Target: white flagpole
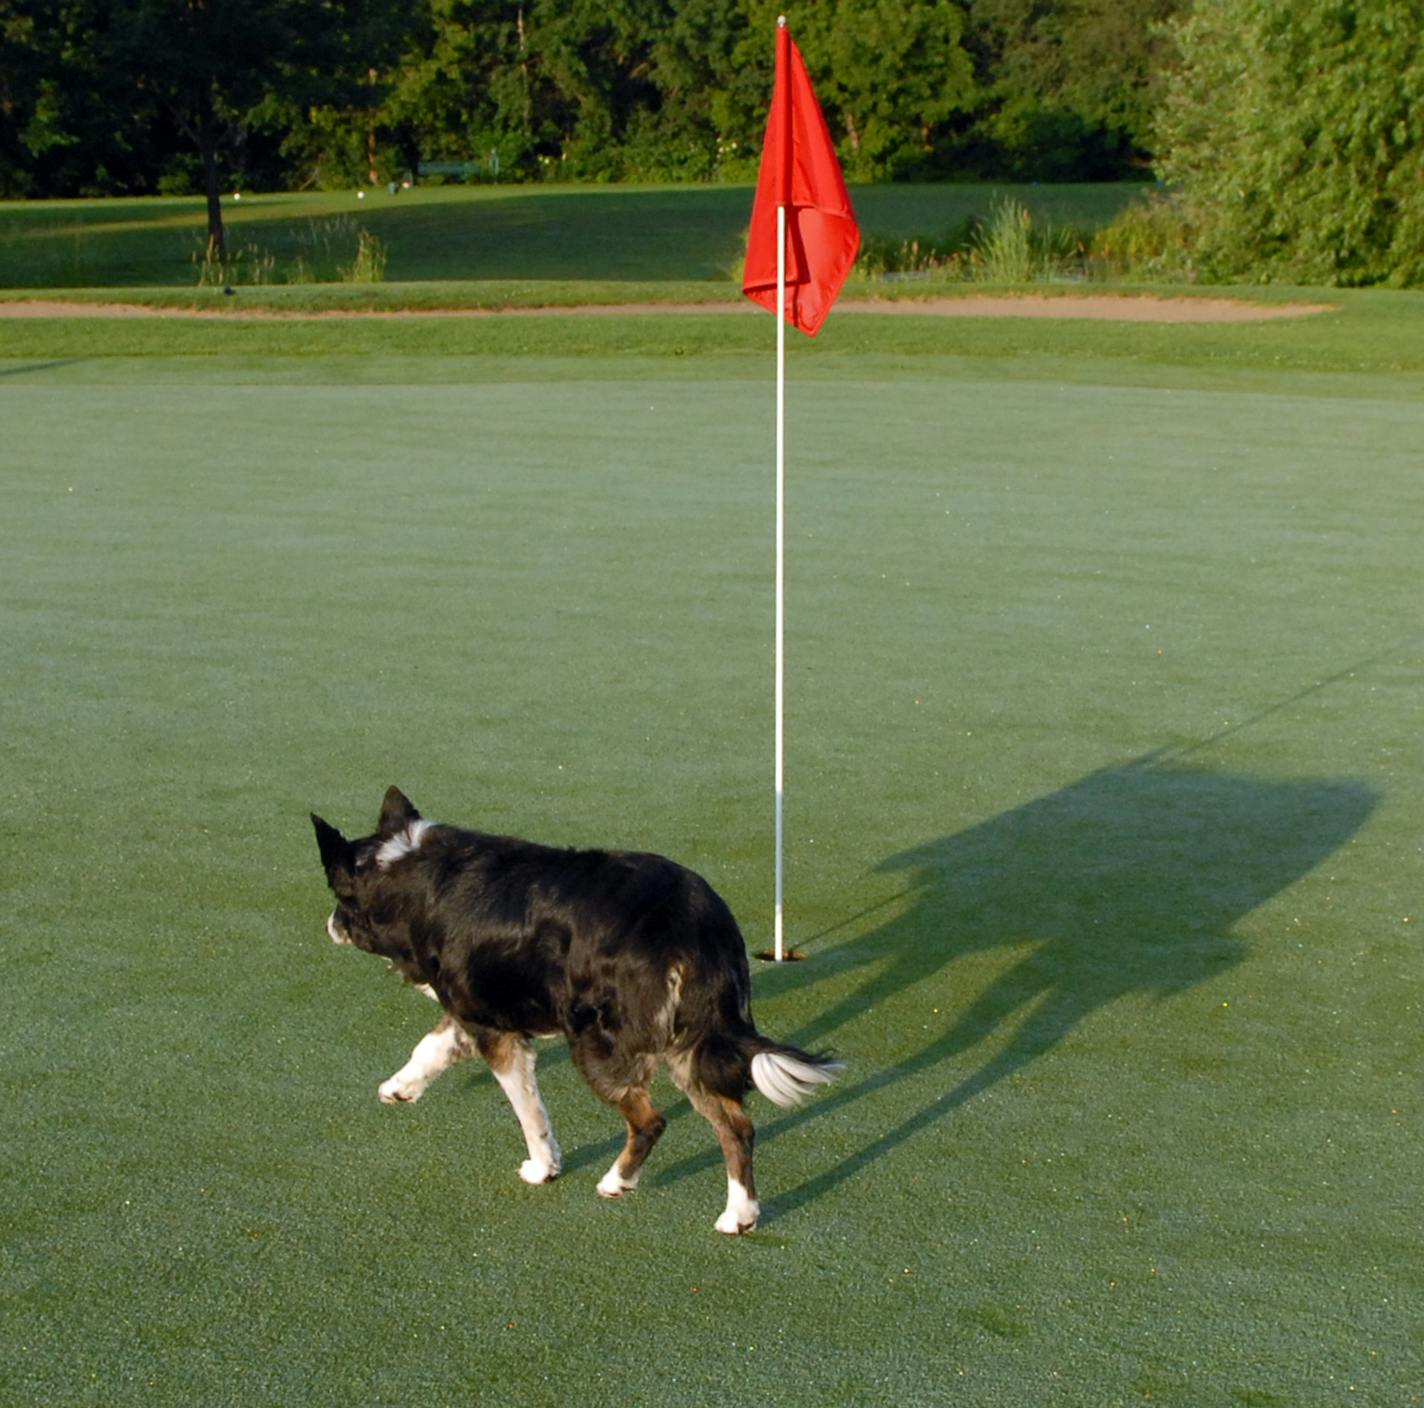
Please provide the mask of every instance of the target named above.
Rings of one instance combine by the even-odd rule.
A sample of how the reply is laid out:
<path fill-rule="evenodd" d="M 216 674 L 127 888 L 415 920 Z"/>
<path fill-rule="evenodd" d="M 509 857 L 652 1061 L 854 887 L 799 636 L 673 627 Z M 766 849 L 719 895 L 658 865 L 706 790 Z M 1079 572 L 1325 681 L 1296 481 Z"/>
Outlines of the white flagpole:
<path fill-rule="evenodd" d="M 774 957 L 776 962 L 783 961 L 784 829 L 783 823 L 784 701 L 784 456 L 784 422 L 786 206 L 778 205 L 777 269 L 776 492 L 775 677 L 774 781 L 775 803 L 775 880 Z"/>

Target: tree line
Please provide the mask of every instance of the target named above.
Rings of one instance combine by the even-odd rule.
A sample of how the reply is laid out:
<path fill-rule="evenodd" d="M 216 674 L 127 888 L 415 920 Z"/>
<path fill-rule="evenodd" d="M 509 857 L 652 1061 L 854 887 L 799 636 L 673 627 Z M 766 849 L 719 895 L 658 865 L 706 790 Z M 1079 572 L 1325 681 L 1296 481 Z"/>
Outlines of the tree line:
<path fill-rule="evenodd" d="M 753 174 L 771 84 L 775 19 L 782 0 L 133 0 L 0 0 L 0 196 L 139 194 L 384 183 L 425 167 L 508 180 L 744 180 Z M 1023 179 L 1117 179 L 1147 172 L 1163 41 L 1154 26 L 1177 10 L 1180 0 L 1065 0 L 809 0 L 790 16 L 852 181 L 988 176 Z"/>
<path fill-rule="evenodd" d="M 1192 269 L 1205 277 L 1424 285 L 1424 33 L 1417 0 L 883 0 L 438 0 L 0 0 L 0 198 L 206 192 L 212 241 L 221 247 L 220 191 L 383 184 L 401 179 L 703 181 L 754 179 L 772 76 L 776 13 L 785 6 L 851 181 L 963 179 L 1109 180 L 1156 175 L 1172 190 L 1166 239 L 1189 243 Z"/>

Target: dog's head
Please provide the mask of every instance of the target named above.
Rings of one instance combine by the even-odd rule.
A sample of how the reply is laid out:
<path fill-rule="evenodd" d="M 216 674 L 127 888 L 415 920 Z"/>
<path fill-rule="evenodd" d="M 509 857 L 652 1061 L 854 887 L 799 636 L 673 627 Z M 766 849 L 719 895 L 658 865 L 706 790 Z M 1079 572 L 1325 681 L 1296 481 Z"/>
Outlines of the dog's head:
<path fill-rule="evenodd" d="M 327 922 L 327 933 L 335 943 L 352 945 L 390 960 L 403 968 L 415 962 L 409 932 L 410 898 L 399 874 L 395 872 L 395 862 L 415 851 L 429 825 L 407 798 L 393 785 L 385 796 L 376 833 L 351 841 L 313 812 L 312 816 L 322 863 L 336 903 Z"/>

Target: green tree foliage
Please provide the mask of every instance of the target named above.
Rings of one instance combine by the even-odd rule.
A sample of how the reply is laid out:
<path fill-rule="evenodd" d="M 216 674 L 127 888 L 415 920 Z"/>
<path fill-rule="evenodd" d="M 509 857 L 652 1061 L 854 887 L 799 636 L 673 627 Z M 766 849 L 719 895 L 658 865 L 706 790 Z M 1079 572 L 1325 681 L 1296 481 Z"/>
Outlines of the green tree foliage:
<path fill-rule="evenodd" d="M 401 167 L 414 173 L 423 160 L 446 163 L 498 155 L 500 169 L 512 180 L 536 174 L 533 159 L 535 141 L 534 92 L 536 57 L 529 44 L 527 6 L 475 0 L 428 0 L 409 8 L 409 23 L 388 96 L 380 115 L 383 135 L 394 144 Z M 330 173 L 345 182 L 356 174 L 339 168 Z"/>
<path fill-rule="evenodd" d="M 775 19 L 785 0 L 0 0 L 0 192 L 42 195 L 198 190 L 257 185 L 382 183 L 429 164 L 500 179 L 746 179 L 754 173 L 772 77 Z M 857 180 L 991 176 L 1043 179 L 1108 179 L 1145 170 L 1166 42 L 1154 27 L 1188 0 L 803 0 L 790 17 L 848 173 Z"/>
<path fill-rule="evenodd" d="M 953 132 L 953 120 L 972 107 L 974 86 L 971 64 L 962 44 L 964 14 L 954 0 L 919 0 L 914 4 L 889 0 L 836 0 L 808 12 L 796 35 L 833 134 L 838 138 L 850 179 L 880 179 L 925 174 Z M 768 24 L 756 35 L 763 43 L 771 30 Z M 770 19 L 776 10 L 763 7 L 763 13 Z"/>
<path fill-rule="evenodd" d="M 400 164 L 399 153 L 390 149 L 385 123 L 387 103 L 400 78 L 399 58 L 411 18 L 403 0 L 345 0 L 322 6 L 322 23 L 306 31 L 303 44 L 289 50 L 270 95 L 254 113 L 266 131 L 279 135 L 281 156 L 288 169 L 297 168 L 307 180 L 325 184 L 373 184 L 389 180 Z"/>
<path fill-rule="evenodd" d="M 47 90 L 45 54 L 38 6 L 23 6 L 12 0 L 0 0 L 0 198 L 27 195 L 35 185 L 28 159 L 41 160 L 56 143 L 63 145 L 69 136 L 62 125 L 55 129 L 55 92 Z"/>
<path fill-rule="evenodd" d="M 150 172 L 162 164 L 164 150 L 174 144 L 173 132 L 129 74 L 112 64 L 111 49 L 115 26 L 107 6 L 98 10 L 92 0 L 0 0 L 0 195 L 103 195 L 148 189 Z"/>
<path fill-rule="evenodd" d="M 1315 284 L 1424 283 L 1424 48 L 1417 0 L 1294 0 L 1288 7 L 1273 0 L 1201 0 L 1172 30 L 1181 58 L 1167 93 L 1160 124 L 1160 171 L 1180 191 L 1198 233 L 1197 262 L 1207 276 Z"/>
<path fill-rule="evenodd" d="M 593 179 L 640 175 L 709 177 L 717 132 L 709 100 L 718 80 L 714 56 L 727 54 L 725 4 L 707 0 L 671 10 L 659 0 L 519 0 L 519 4 L 485 0 L 427 0 L 410 11 L 412 18 L 389 98 L 381 113 L 383 128 L 411 170 L 423 162 L 478 162 L 508 180 L 558 174 Z"/>
<path fill-rule="evenodd" d="M 622 175 L 619 153 L 635 111 L 651 107 L 656 97 L 650 78 L 652 45 L 667 19 L 667 6 L 659 0 L 535 0 L 531 15 L 534 41 L 539 55 L 538 109 L 540 117 L 562 135 L 560 157 L 583 176 L 604 180 Z"/>
<path fill-rule="evenodd" d="M 339 102 L 358 131 L 370 130 L 378 104 L 369 92 L 398 35 L 391 7 L 371 0 L 261 0 L 114 0 L 108 60 L 165 113 L 200 165 L 200 186 L 208 201 L 209 257 L 222 258 L 223 230 L 220 199 L 225 157 L 251 134 L 287 124 L 303 112 L 319 108 L 322 99 Z"/>
<path fill-rule="evenodd" d="M 984 98 L 966 155 L 977 168 L 1022 179 L 1111 179 L 1143 172 L 1149 163 L 1154 109 L 1161 89 L 1161 68 L 1169 47 L 1159 25 L 1182 8 L 1184 0 L 1143 0 L 1129 5 L 1113 0 L 968 0 L 970 45 Z"/>
<path fill-rule="evenodd" d="M 408 162 L 480 161 L 495 151 L 502 176 L 553 176 L 580 179 L 743 179 L 754 173 L 772 77 L 777 0 L 520 0 L 516 4 L 473 0 L 426 0 L 415 9 L 389 98 L 380 115 L 382 130 Z M 880 179 L 915 172 L 951 134 L 949 119 L 967 109 L 974 82 L 960 42 L 962 12 L 954 0 L 842 0 L 805 9 L 795 31 L 851 174 Z"/>
<path fill-rule="evenodd" d="M 754 175 L 772 72 L 772 50 L 769 40 L 760 47 L 749 39 L 752 24 L 745 6 L 721 0 L 685 0 L 674 6 L 652 45 L 650 78 L 658 94 L 656 103 L 639 115 L 629 135 L 629 175 L 643 178 L 748 179 Z"/>
<path fill-rule="evenodd" d="M 301 136 L 316 124 L 324 108 L 341 112 L 341 127 L 364 138 L 386 90 L 377 79 L 404 27 L 402 0 L 17 0 L 0 0 L 0 190 L 16 194 L 75 195 L 201 190 L 208 195 L 210 247 L 220 254 L 223 236 L 218 191 L 244 175 L 282 182 L 296 174 L 282 147 L 304 153 Z"/>

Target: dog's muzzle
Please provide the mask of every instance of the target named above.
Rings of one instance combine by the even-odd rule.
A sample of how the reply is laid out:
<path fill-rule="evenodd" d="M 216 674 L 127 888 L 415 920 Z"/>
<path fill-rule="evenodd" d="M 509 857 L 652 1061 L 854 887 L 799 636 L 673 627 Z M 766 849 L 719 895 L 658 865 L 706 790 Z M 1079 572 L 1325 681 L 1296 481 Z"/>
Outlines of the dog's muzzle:
<path fill-rule="evenodd" d="M 352 940 L 337 927 L 337 912 L 335 908 L 327 919 L 326 930 L 333 943 L 340 945 L 350 945 Z"/>

